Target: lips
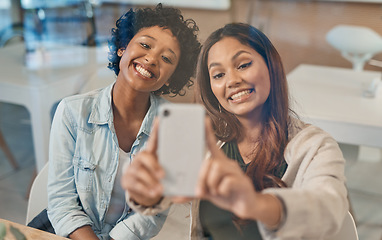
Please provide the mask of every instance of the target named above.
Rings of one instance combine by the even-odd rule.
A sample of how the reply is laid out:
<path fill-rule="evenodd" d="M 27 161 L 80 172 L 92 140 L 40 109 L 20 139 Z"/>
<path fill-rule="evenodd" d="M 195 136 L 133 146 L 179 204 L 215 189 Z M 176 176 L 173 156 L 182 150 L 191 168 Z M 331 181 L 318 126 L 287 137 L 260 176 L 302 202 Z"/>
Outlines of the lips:
<path fill-rule="evenodd" d="M 141 65 L 137 64 L 134 64 L 135 69 L 138 73 L 144 77 L 148 78 L 152 78 L 156 76 L 150 71 L 146 69 Z"/>
<path fill-rule="evenodd" d="M 242 98 L 250 94 L 255 90 L 253 89 L 245 89 L 247 90 L 240 91 L 235 93 L 231 95 L 228 99 L 233 100 L 234 100 L 234 101 Z"/>

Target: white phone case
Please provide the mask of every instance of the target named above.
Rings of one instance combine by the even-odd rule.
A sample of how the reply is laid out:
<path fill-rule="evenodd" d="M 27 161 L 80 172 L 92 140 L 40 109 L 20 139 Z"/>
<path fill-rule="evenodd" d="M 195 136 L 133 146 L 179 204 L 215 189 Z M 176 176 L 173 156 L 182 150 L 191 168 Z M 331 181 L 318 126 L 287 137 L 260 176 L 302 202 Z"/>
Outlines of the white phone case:
<path fill-rule="evenodd" d="M 170 196 L 194 196 L 197 181 L 201 164 L 205 156 L 205 111 L 203 106 L 198 104 L 163 104 L 160 108 L 160 118 L 158 142 L 158 155 L 159 161 L 165 172 L 165 177 L 162 182 L 164 189 L 164 194 Z"/>

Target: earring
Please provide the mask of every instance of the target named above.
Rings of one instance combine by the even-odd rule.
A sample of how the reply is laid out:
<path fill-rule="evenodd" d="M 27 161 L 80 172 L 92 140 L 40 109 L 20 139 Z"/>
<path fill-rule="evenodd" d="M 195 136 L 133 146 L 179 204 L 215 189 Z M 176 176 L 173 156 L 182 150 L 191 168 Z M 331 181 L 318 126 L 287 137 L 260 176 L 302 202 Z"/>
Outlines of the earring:
<path fill-rule="evenodd" d="M 120 49 L 117 51 L 117 55 L 120 57 L 124 54 L 125 50 Z"/>
<path fill-rule="evenodd" d="M 219 112 L 222 113 L 221 106 L 219 102 L 218 104 Z"/>

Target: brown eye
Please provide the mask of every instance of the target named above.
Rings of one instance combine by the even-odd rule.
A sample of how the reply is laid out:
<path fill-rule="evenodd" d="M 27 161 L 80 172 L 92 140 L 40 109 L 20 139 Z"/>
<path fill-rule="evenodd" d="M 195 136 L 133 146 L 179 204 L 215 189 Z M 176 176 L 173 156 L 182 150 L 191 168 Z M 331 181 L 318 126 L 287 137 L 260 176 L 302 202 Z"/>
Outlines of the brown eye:
<path fill-rule="evenodd" d="M 216 74 L 212 76 L 214 78 L 212 79 L 217 79 L 221 78 L 226 74 L 222 73 L 218 73 L 220 74 Z"/>
<path fill-rule="evenodd" d="M 172 63 L 171 59 L 165 56 L 162 56 L 162 58 L 164 61 L 165 62 L 171 64 L 172 64 Z"/>
<path fill-rule="evenodd" d="M 243 64 L 238 67 L 238 69 L 243 69 L 249 67 L 252 63 L 252 61 L 249 62 L 244 64 Z"/>
<path fill-rule="evenodd" d="M 140 43 L 141 46 L 146 49 L 150 49 L 150 45 L 144 43 Z"/>

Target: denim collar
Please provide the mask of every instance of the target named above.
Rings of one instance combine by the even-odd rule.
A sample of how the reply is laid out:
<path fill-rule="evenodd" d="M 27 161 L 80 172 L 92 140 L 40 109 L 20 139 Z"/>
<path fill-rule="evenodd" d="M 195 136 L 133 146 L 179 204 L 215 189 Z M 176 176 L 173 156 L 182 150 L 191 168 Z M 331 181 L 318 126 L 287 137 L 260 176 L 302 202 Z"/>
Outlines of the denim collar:
<path fill-rule="evenodd" d="M 89 119 L 89 123 L 101 125 L 106 124 L 113 124 L 112 100 L 112 91 L 114 83 L 101 90 L 101 91 L 97 98 L 96 103 L 92 111 Z M 150 106 L 148 111 L 145 116 L 138 134 L 139 136 L 142 132 L 147 135 L 151 132 L 151 128 L 153 120 L 157 115 L 160 102 L 165 100 L 160 97 L 155 95 L 152 92 L 150 95 Z"/>

